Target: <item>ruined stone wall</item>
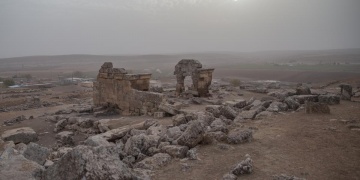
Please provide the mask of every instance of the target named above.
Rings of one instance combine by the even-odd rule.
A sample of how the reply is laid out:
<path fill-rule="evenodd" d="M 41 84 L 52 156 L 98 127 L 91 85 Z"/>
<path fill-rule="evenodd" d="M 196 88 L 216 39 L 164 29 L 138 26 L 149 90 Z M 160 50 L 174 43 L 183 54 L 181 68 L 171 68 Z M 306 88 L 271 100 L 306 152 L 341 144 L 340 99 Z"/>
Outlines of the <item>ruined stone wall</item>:
<path fill-rule="evenodd" d="M 150 115 L 158 110 L 158 106 L 162 101 L 164 97 L 163 95 L 158 93 L 148 92 L 150 82 L 151 74 L 127 74 L 126 70 L 121 68 L 113 68 L 111 63 L 107 62 L 102 66 L 97 77 L 97 82 L 94 82 L 94 86 L 93 99 L 94 105 L 99 106 L 117 106 L 120 110 L 123 115 L 142 115 L 146 114 Z"/>
<path fill-rule="evenodd" d="M 177 82 L 176 89 L 176 95 L 179 96 L 185 89 L 184 81 L 186 77 L 187 76 L 191 76 L 193 82 L 192 89 L 193 90 L 197 91 L 199 96 L 201 97 L 205 97 L 209 95 L 209 86 L 211 85 L 213 69 L 204 69 L 203 70 L 202 65 L 198 60 L 188 59 L 183 59 L 175 66 L 175 70 L 174 75 L 176 75 Z"/>

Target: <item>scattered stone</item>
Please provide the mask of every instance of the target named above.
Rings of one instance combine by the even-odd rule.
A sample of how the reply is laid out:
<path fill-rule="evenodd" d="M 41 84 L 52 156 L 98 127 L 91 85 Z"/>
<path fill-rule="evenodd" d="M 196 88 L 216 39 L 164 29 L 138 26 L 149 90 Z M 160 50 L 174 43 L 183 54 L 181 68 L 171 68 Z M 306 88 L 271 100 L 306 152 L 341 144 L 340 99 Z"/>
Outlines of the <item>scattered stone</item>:
<path fill-rule="evenodd" d="M 157 147 L 158 143 L 158 141 L 160 137 L 155 135 L 151 135 L 139 134 L 141 135 L 136 135 L 129 138 L 125 144 L 124 151 L 126 153 L 135 157 L 136 157 L 141 153 L 147 155 L 149 154 L 148 149 L 152 147 Z"/>
<path fill-rule="evenodd" d="M 198 160 L 197 151 L 197 149 L 195 148 L 191 148 L 193 149 L 188 150 L 187 155 L 188 159 L 191 160 Z"/>
<path fill-rule="evenodd" d="M 244 130 L 240 129 L 237 129 L 230 131 L 227 138 L 228 143 L 233 144 L 237 144 L 247 142 L 251 142 L 253 138 L 253 134 L 251 130 L 247 129 Z"/>
<path fill-rule="evenodd" d="M 211 126 L 210 124 L 211 129 L 210 131 L 214 132 L 218 131 L 222 131 L 222 132 L 226 133 L 228 132 L 228 128 L 227 128 L 225 123 L 220 119 L 217 119 L 211 123 Z"/>
<path fill-rule="evenodd" d="M 340 91 L 341 97 L 341 99 L 346 100 L 351 100 L 352 94 L 353 94 L 352 91 L 352 86 L 348 84 L 340 84 L 339 86 L 341 89 L 341 93 Z"/>
<path fill-rule="evenodd" d="M 306 113 L 310 114 L 313 113 L 317 113 L 330 114 L 330 109 L 328 105 L 323 103 L 307 102 L 305 105 L 305 109 Z"/>
<path fill-rule="evenodd" d="M 165 112 L 154 112 L 154 118 L 160 119 L 165 117 Z"/>
<path fill-rule="evenodd" d="M 46 160 L 44 164 L 44 167 L 47 168 L 53 165 L 54 163 L 54 162 L 50 160 Z"/>
<path fill-rule="evenodd" d="M 59 121 L 55 124 L 54 132 L 58 132 L 64 129 L 67 124 L 68 124 L 68 120 L 67 119 L 63 119 Z"/>
<path fill-rule="evenodd" d="M 207 105 L 205 108 L 206 111 L 212 114 L 213 114 L 214 117 L 219 118 L 221 114 L 219 108 L 221 106 L 215 105 Z"/>
<path fill-rule="evenodd" d="M 231 107 L 227 105 L 223 106 L 222 106 L 218 109 L 220 110 L 220 114 L 229 119 L 234 120 L 238 113 Z"/>
<path fill-rule="evenodd" d="M 9 120 L 5 120 L 4 123 L 4 124 L 8 126 L 12 125 L 16 123 L 20 123 L 22 121 L 26 120 L 26 117 L 24 115 L 20 115 L 22 116 L 19 116 L 15 118 Z"/>
<path fill-rule="evenodd" d="M 178 126 L 182 124 L 186 124 L 188 122 L 184 114 L 179 114 L 177 115 L 173 117 L 172 116 L 173 124 L 174 126 Z"/>
<path fill-rule="evenodd" d="M 149 127 L 158 125 L 158 121 L 153 119 L 148 119 L 144 122 L 143 127 L 144 129 L 148 129 Z"/>
<path fill-rule="evenodd" d="M 115 146 L 103 146 L 97 147 L 81 146 L 81 145 L 76 147 L 71 151 L 65 154 L 60 160 L 56 162 L 45 171 L 44 175 L 44 179 L 58 180 L 69 179 L 107 179 L 111 180 L 128 179 L 132 179 L 133 176 L 130 170 L 120 159 Z"/>
<path fill-rule="evenodd" d="M 252 173 L 253 167 L 251 157 L 248 155 L 246 159 L 243 161 L 242 161 L 235 166 L 235 168 L 230 172 L 233 174 L 237 176 L 243 175 L 244 174 L 248 174 Z"/>
<path fill-rule="evenodd" d="M 204 132 L 204 126 L 200 121 L 196 120 L 194 121 L 189 122 L 189 124 L 187 128 L 183 133 L 177 140 L 178 144 L 180 145 L 187 146 L 190 148 L 192 148 L 202 141 Z"/>
<path fill-rule="evenodd" d="M 320 103 L 325 103 L 331 105 L 340 104 L 340 97 L 336 95 L 320 95 L 318 98 Z"/>
<path fill-rule="evenodd" d="M 292 96 L 295 100 L 301 104 L 304 104 L 306 102 L 318 102 L 318 96 L 316 95 L 295 95 L 297 96 Z"/>
<path fill-rule="evenodd" d="M 0 159 L 0 179 L 13 180 L 20 180 L 24 179 L 29 180 L 38 180 L 42 178 L 42 174 L 44 170 L 42 166 L 37 163 L 26 158 L 21 154 L 16 153 L 16 151 L 12 148 L 8 148 L 1 154 Z"/>
<path fill-rule="evenodd" d="M 25 158 L 29 159 L 30 160 L 34 161 L 41 165 L 43 165 L 45 162 L 50 153 L 50 150 L 48 148 L 44 147 L 41 146 L 35 143 L 31 142 L 30 142 L 23 154 Z"/>
<path fill-rule="evenodd" d="M 288 107 L 288 105 L 287 104 L 275 101 L 273 102 L 272 102 L 266 110 L 267 111 L 274 112 L 287 111 Z"/>
<path fill-rule="evenodd" d="M 288 106 L 289 108 L 293 110 L 297 110 L 300 106 L 300 105 L 294 98 L 290 97 L 286 98 L 284 101 Z"/>
<path fill-rule="evenodd" d="M 74 133 L 70 131 L 65 131 L 58 133 L 56 136 L 57 139 L 59 140 L 60 144 L 65 145 L 73 145 L 75 144 L 73 136 L 74 136 Z"/>
<path fill-rule="evenodd" d="M 170 155 L 165 153 L 158 153 L 151 157 L 148 157 L 143 160 L 139 162 L 134 165 L 134 168 L 139 168 L 152 170 L 165 166 L 170 163 L 171 159 L 172 159 Z"/>
<path fill-rule="evenodd" d="M 296 90 L 296 95 L 310 95 L 311 93 L 311 91 L 309 87 L 303 86 L 299 86 L 301 87 L 297 87 Z"/>
<path fill-rule="evenodd" d="M 111 145 L 106 139 L 100 136 L 94 135 L 96 136 L 91 136 L 87 138 L 84 142 L 85 145 L 92 146 L 107 146 Z"/>
<path fill-rule="evenodd" d="M 27 145 L 23 143 L 18 143 L 20 144 L 16 144 L 15 147 L 16 150 L 19 151 L 20 154 L 23 154 L 25 151 L 27 147 Z"/>
<path fill-rule="evenodd" d="M 242 111 L 241 114 L 240 112 L 236 118 L 237 119 L 254 119 L 257 113 L 257 110 L 250 110 L 248 111 Z"/>
<path fill-rule="evenodd" d="M 31 142 L 35 142 L 38 141 L 38 136 L 34 130 L 32 128 L 28 127 L 21 127 L 23 128 L 18 128 L 5 131 L 1 136 L 4 141 L 12 141 L 16 144 L 19 143 L 23 143 L 27 144 Z"/>
<path fill-rule="evenodd" d="M 170 155 L 175 158 L 185 158 L 189 149 L 187 146 L 171 145 L 166 145 L 168 146 L 164 146 L 161 148 L 161 152 L 166 153 Z"/>
<path fill-rule="evenodd" d="M 165 112 L 170 114 L 171 115 L 175 115 L 179 113 L 179 112 L 173 105 L 166 103 L 162 103 L 159 105 L 159 109 L 163 110 Z"/>

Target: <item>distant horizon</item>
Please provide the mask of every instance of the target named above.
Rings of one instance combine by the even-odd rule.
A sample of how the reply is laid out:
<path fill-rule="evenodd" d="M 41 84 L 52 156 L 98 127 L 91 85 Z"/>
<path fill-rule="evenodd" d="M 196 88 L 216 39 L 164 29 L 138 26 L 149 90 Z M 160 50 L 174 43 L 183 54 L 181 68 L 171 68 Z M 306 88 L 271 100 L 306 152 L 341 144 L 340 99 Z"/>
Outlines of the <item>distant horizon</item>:
<path fill-rule="evenodd" d="M 41 54 L 35 55 L 16 56 L 10 57 L 1 57 L 1 55 L 0 54 L 0 59 L 22 58 L 25 57 L 32 57 L 61 56 L 76 56 L 80 55 L 97 56 L 137 56 L 158 55 L 172 55 L 193 54 L 208 54 L 213 53 L 217 54 L 224 53 L 236 54 L 247 53 L 276 53 L 297 52 L 307 52 L 328 51 L 337 51 L 354 50 L 358 50 L 360 54 L 360 47 L 358 48 L 351 48 L 331 49 L 312 49 L 292 50 L 272 50 L 252 51 L 200 51 L 178 52 L 158 53 L 142 53 L 112 54 L 93 54 L 87 53 L 89 54 L 83 53 L 78 53 L 72 54 L 74 53 L 68 54 L 47 54 L 39 55 Z"/>

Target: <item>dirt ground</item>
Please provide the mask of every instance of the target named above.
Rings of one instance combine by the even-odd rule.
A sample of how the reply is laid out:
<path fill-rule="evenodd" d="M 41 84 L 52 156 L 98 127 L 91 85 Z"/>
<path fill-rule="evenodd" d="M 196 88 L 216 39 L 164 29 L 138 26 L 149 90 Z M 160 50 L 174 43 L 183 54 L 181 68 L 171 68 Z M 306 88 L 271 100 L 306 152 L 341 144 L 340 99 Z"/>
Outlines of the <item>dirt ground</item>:
<path fill-rule="evenodd" d="M 354 123 L 360 123 L 360 102 L 341 101 L 340 105 L 330 105 L 331 115 L 306 114 L 303 110 L 278 114 L 261 120 L 250 120 L 244 123 L 236 124 L 231 128 L 242 127 L 254 129 L 254 138 L 252 142 L 238 145 L 225 145 L 221 143 L 214 143 L 210 145 L 201 145 L 197 147 L 200 160 L 187 160 L 173 159 L 172 163 L 156 171 L 153 179 L 160 180 L 180 180 L 187 179 L 192 180 L 215 179 L 221 179 L 223 175 L 231 170 L 234 165 L 245 159 L 246 154 L 252 155 L 254 170 L 252 174 L 242 176 L 238 179 L 270 179 L 275 175 L 285 174 L 315 180 L 332 180 L 347 179 L 356 180 L 360 179 L 360 128 L 356 126 L 349 126 Z M 32 127 L 39 135 L 39 145 L 50 147 L 56 143 L 53 123 L 47 122 L 40 116 L 46 113 L 50 114 L 61 109 L 72 107 L 74 103 L 65 103 L 52 107 L 46 107 L 22 111 L 0 112 L 0 125 L 6 120 L 20 115 L 35 116 L 33 120 L 26 120 L 18 124 L 0 127 L 0 134 L 6 130 L 26 126 Z M 85 92 L 85 95 L 77 97 L 80 99 L 91 100 L 91 93 L 77 87 L 58 87 L 50 89 L 43 98 L 49 98 L 61 95 L 65 96 L 69 94 Z M 150 118 L 146 116 L 134 117 L 111 116 L 101 118 L 114 119 L 113 128 L 138 123 Z M 267 95 L 243 91 L 243 96 L 239 96 L 235 93 L 230 93 L 224 98 L 228 100 L 239 98 L 249 99 L 254 96 L 258 99 Z M 197 111 L 204 110 L 205 105 L 191 105 L 185 109 Z M 172 124 L 171 117 L 159 120 L 163 124 L 168 125 Z M 85 140 L 86 136 L 80 134 L 75 137 L 77 142 Z"/>
<path fill-rule="evenodd" d="M 360 179 L 360 129 L 352 129 L 348 128 L 346 122 L 353 120 L 360 121 L 360 103 L 342 101 L 340 105 L 331 106 L 331 114 L 325 115 L 307 114 L 303 111 L 276 115 L 262 120 L 249 121 L 238 126 L 250 127 L 255 130 L 253 142 L 236 145 L 230 145 L 227 150 L 220 149 L 219 144 L 203 145 L 198 148 L 199 156 L 201 160 L 195 161 L 184 161 L 174 160 L 180 163 L 173 163 L 157 172 L 154 179 L 164 180 L 169 179 L 190 179 L 194 180 L 201 179 L 221 179 L 223 175 L 231 170 L 234 165 L 243 160 L 245 155 L 248 154 L 252 156 L 254 167 L 254 172 L 250 175 L 241 176 L 239 179 L 271 179 L 272 175 L 286 174 L 309 179 L 339 180 L 340 179 Z M 187 170 L 183 171 L 181 163 L 187 163 L 191 167 Z"/>

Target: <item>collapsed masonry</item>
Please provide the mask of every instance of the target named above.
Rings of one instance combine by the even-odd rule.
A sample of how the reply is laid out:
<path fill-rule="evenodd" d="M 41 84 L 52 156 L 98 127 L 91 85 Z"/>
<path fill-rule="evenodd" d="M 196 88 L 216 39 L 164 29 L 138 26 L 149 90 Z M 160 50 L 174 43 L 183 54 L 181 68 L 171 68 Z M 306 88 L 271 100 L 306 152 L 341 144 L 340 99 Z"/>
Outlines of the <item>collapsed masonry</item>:
<path fill-rule="evenodd" d="M 187 76 L 191 76 L 193 84 L 191 90 L 193 90 L 197 92 L 199 97 L 204 97 L 209 96 L 209 86 L 211 85 L 213 69 L 204 69 L 203 70 L 202 65 L 198 60 L 188 59 L 183 59 L 175 66 L 175 70 L 174 75 L 176 75 L 177 82 L 176 89 L 176 95 L 179 96 L 185 89 L 184 81 L 186 77 Z"/>
<path fill-rule="evenodd" d="M 105 62 L 101 67 L 98 74 L 97 78 L 97 82 L 94 83 L 94 87 L 93 100 L 95 106 L 114 106 L 119 109 L 122 115 L 149 115 L 151 116 L 158 111 L 159 104 L 163 101 L 164 97 L 163 95 L 158 93 L 148 92 L 150 83 L 151 74 L 128 74 L 126 70 L 122 68 L 113 68 L 113 64 L 110 62 Z"/>

